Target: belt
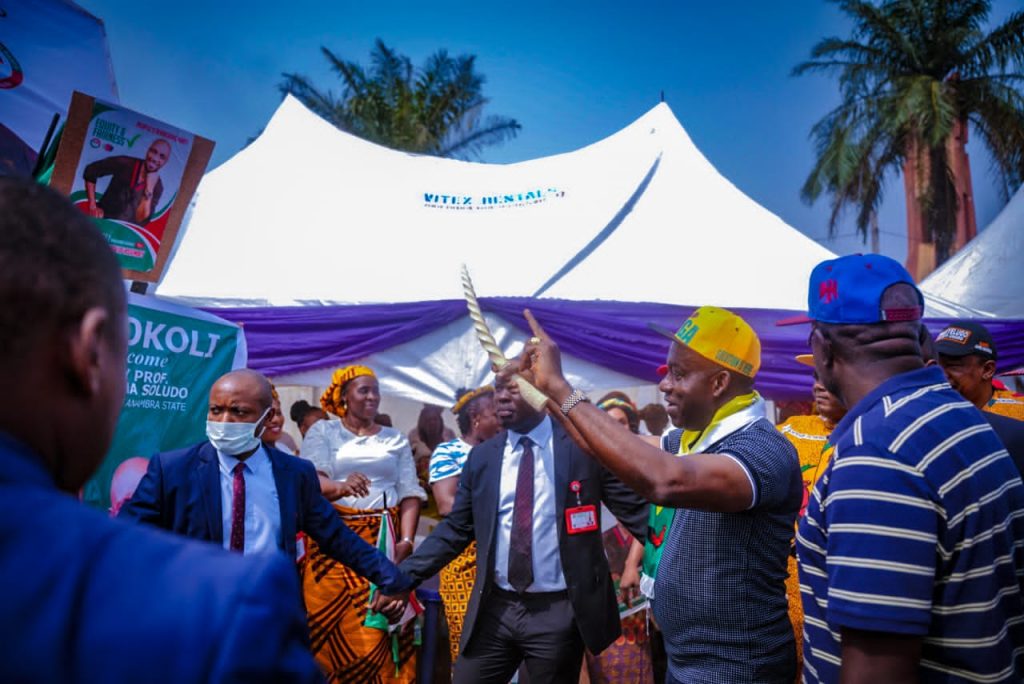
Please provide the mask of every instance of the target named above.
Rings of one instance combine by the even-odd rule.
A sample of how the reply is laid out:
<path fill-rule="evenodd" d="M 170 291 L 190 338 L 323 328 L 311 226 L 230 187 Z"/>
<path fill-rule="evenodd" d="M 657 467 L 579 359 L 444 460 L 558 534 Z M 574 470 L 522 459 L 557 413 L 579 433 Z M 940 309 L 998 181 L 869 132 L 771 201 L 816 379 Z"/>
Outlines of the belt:
<path fill-rule="evenodd" d="M 554 600 L 568 598 L 568 593 L 566 589 L 546 592 L 526 592 L 520 593 L 513 591 L 506 590 L 498 586 L 494 586 L 491 591 L 498 596 L 509 599 L 522 600 Z"/>

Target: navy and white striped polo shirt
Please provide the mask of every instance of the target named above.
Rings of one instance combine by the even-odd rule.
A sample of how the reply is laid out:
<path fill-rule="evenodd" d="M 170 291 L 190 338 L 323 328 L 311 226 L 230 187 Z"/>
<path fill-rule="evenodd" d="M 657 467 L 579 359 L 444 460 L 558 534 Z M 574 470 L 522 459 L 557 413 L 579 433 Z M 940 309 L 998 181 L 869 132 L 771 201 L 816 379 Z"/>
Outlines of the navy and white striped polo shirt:
<path fill-rule="evenodd" d="M 920 673 L 922 682 L 1019 682 L 1024 680 L 1024 601 L 1020 590 L 1024 571 L 1024 485 L 1011 459 L 980 412 L 949 386 L 939 368 L 926 368 L 892 377 L 860 401 L 832 433 L 836 448 L 832 462 L 816 486 L 797 534 L 800 586 L 805 614 L 804 649 L 806 682 L 837 682 L 841 663 L 840 631 L 845 628 L 924 637 Z"/>

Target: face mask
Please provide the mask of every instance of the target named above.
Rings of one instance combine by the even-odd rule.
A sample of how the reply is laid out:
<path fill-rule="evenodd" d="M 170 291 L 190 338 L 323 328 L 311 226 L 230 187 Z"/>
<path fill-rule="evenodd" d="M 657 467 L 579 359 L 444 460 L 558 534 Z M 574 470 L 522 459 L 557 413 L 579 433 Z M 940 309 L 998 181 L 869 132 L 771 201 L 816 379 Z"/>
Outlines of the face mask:
<path fill-rule="evenodd" d="M 209 440 L 217 450 L 227 455 L 236 456 L 256 449 L 266 426 L 261 427 L 257 435 L 256 428 L 269 413 L 272 407 L 268 408 L 255 423 L 207 421 L 206 433 Z"/>

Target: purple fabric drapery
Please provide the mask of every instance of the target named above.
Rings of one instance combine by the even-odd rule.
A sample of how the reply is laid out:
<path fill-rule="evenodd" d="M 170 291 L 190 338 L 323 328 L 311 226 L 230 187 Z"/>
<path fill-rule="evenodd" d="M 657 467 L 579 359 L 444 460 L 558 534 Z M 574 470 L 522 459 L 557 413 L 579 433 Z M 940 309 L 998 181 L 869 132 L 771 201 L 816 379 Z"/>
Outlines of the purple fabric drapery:
<path fill-rule="evenodd" d="M 387 304 L 293 307 L 210 308 L 209 312 L 241 325 L 246 335 L 250 368 L 274 376 L 340 366 L 373 353 L 408 342 L 465 315 L 465 304 L 457 299 L 427 302 Z"/>
<path fill-rule="evenodd" d="M 380 351 L 408 342 L 466 315 L 465 304 L 460 299 L 427 302 L 300 307 L 211 308 L 210 312 L 243 325 L 248 343 L 250 367 L 273 376 L 339 366 Z M 650 321 L 675 330 L 695 307 L 650 303 L 519 298 L 482 298 L 480 307 L 522 330 L 525 337 L 531 333 L 521 312 L 528 307 L 564 352 L 651 383 L 657 381 L 656 367 L 664 363 L 669 341 L 647 328 Z M 811 369 L 794 362 L 795 355 L 808 352 L 808 326 L 776 327 L 775 321 L 800 313 L 795 311 L 733 308 L 756 329 L 762 344 L 762 367 L 756 385 L 764 395 L 777 400 L 808 398 L 811 381 Z M 1000 371 L 1024 366 L 1024 320 L 985 320 L 998 349 Z M 934 335 L 949 323 L 949 319 L 929 319 L 925 322 Z"/>

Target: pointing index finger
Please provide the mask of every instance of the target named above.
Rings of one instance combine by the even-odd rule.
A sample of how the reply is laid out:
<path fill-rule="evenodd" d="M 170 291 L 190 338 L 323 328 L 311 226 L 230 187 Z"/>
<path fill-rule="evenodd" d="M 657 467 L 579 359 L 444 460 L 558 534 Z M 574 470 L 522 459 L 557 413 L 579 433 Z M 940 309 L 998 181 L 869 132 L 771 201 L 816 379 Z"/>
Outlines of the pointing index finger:
<path fill-rule="evenodd" d="M 525 309 L 523 313 L 534 335 L 534 336 L 544 339 L 548 337 L 532 313 L 529 309 Z"/>

